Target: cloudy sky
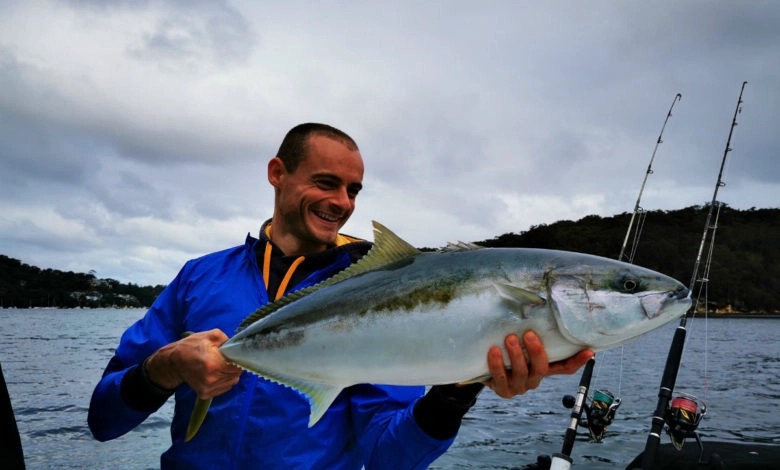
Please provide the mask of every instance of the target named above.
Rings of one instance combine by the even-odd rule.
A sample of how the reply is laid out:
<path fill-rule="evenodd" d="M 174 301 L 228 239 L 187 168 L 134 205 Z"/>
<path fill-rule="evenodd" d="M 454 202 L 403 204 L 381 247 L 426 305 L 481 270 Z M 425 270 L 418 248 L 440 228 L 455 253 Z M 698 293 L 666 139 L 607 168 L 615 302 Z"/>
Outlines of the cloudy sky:
<path fill-rule="evenodd" d="M 272 192 L 266 178 L 266 166 L 288 129 L 304 121 L 326 122 L 347 131 L 359 143 L 366 165 L 365 188 L 345 233 L 372 239 L 370 220 L 379 220 L 415 246 L 439 247 L 450 241 L 476 241 L 564 219 L 575 220 L 590 214 L 608 216 L 632 211 L 662 125 L 676 94 L 681 93 L 664 132 L 641 203 L 647 210 L 671 210 L 710 202 L 742 83 L 747 82 L 719 199 L 737 209 L 780 207 L 780 3 L 772 1 L 543 1 L 225 1 L 73 1 L 0 0 L 0 253 L 43 268 L 97 273 L 98 277 L 146 285 L 168 283 L 187 259 L 239 244 L 272 213 Z"/>

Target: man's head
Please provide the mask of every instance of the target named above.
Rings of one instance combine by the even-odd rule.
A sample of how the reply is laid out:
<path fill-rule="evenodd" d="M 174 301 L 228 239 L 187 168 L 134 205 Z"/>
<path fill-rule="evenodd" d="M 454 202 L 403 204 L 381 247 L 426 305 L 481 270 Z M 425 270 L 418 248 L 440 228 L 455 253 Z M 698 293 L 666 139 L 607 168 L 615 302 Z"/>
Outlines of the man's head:
<path fill-rule="evenodd" d="M 324 124 L 308 123 L 294 127 L 284 138 L 277 155 L 268 163 L 268 179 L 275 189 L 275 204 L 271 239 L 288 255 L 301 254 L 320 251 L 335 243 L 338 232 L 354 211 L 356 197 L 361 188 L 364 170 L 362 158 L 355 141 L 342 131 Z"/>

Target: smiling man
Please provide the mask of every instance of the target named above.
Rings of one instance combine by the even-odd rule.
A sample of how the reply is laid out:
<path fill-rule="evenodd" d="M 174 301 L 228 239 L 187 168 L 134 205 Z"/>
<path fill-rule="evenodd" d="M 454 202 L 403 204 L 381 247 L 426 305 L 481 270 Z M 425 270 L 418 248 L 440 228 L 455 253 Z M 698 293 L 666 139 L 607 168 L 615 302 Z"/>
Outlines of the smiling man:
<path fill-rule="evenodd" d="M 272 241 L 288 255 L 320 252 L 336 244 L 338 232 L 354 212 L 356 198 L 362 187 L 364 167 L 360 152 L 351 138 L 334 133 L 312 135 L 307 139 L 288 146 L 283 145 L 276 158 L 271 159 L 268 166 L 268 178 L 275 190 L 275 206 L 273 220 L 275 229 L 271 237 Z M 298 155 L 315 154 L 317 158 L 309 158 L 301 160 Z"/>
<path fill-rule="evenodd" d="M 372 243 L 338 233 L 355 209 L 356 198 L 362 187 L 364 166 L 357 144 L 345 133 L 328 125 L 310 123 L 294 127 L 285 137 L 276 156 L 268 163 L 268 180 L 275 189 L 275 205 L 272 218 L 264 223 L 257 237 L 247 236 L 245 244 L 188 261 L 140 321 L 128 328 L 93 393 L 88 420 L 92 432 L 98 440 L 110 440 L 133 430 L 175 393 L 176 405 L 171 427 L 172 445 L 161 457 L 161 468 L 253 468 L 402 469 L 425 468 L 452 444 L 465 414 L 473 404 L 484 384 L 434 386 L 425 394 L 425 388 L 360 384 L 345 389 L 316 425 L 308 427 L 309 405 L 306 399 L 291 389 L 244 372 L 228 363 L 217 349 L 250 313 L 290 292 L 314 285 L 341 271 L 367 253 Z M 530 331 L 523 336 L 527 359 L 517 336 L 509 335 L 504 345 L 513 370 L 505 370 L 501 350 L 495 345 L 485 357 L 493 378 L 486 384 L 502 397 L 511 397 L 537 387 L 545 375 L 574 372 L 593 355 L 587 350 L 565 361 L 549 364 L 541 341 Z M 214 399 L 197 436 L 185 443 L 186 429 L 196 398 Z"/>

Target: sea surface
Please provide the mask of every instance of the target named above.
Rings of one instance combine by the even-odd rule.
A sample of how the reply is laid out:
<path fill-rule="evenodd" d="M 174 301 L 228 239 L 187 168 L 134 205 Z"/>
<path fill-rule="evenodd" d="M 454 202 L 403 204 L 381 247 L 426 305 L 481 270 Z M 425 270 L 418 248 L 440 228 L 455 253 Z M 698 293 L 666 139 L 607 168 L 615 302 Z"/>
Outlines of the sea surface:
<path fill-rule="evenodd" d="M 143 309 L 0 309 L 0 357 L 22 439 L 27 468 L 153 469 L 159 467 L 159 455 L 168 447 L 172 401 L 131 433 L 103 444 L 92 439 L 86 421 L 90 396 L 124 329 L 145 314 Z M 703 440 L 747 441 L 780 445 L 780 319 L 710 319 L 696 318 L 688 322 L 688 340 L 676 389 L 707 401 L 707 412 L 698 429 Z M 451 449 L 431 466 L 436 469 L 512 469 L 534 463 L 538 456 L 560 452 L 570 412 L 560 404 L 563 395 L 576 393 L 580 374 L 546 378 L 539 389 L 507 401 L 486 390 L 466 418 L 459 435 Z M 621 469 L 643 450 L 656 404 L 661 376 L 676 322 L 649 334 L 621 348 L 598 354 L 592 389 L 609 389 L 623 401 L 603 443 L 588 442 L 583 430 L 573 449 L 574 468 Z M 690 439 L 685 445 L 697 445 Z M 662 442 L 670 442 L 665 434 Z"/>

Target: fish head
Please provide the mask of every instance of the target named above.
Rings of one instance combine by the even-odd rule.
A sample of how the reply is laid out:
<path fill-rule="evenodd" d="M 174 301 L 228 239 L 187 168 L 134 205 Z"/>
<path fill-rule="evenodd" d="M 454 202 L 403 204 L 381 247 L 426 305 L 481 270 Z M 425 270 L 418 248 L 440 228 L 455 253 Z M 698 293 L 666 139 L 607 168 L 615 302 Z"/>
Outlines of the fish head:
<path fill-rule="evenodd" d="M 688 289 L 680 282 L 670 277 L 648 269 L 606 258 L 587 255 L 557 259 L 545 273 L 547 295 L 561 334 L 573 343 L 589 347 L 595 350 L 603 350 L 619 345 L 681 317 L 690 307 L 691 301 Z"/>

